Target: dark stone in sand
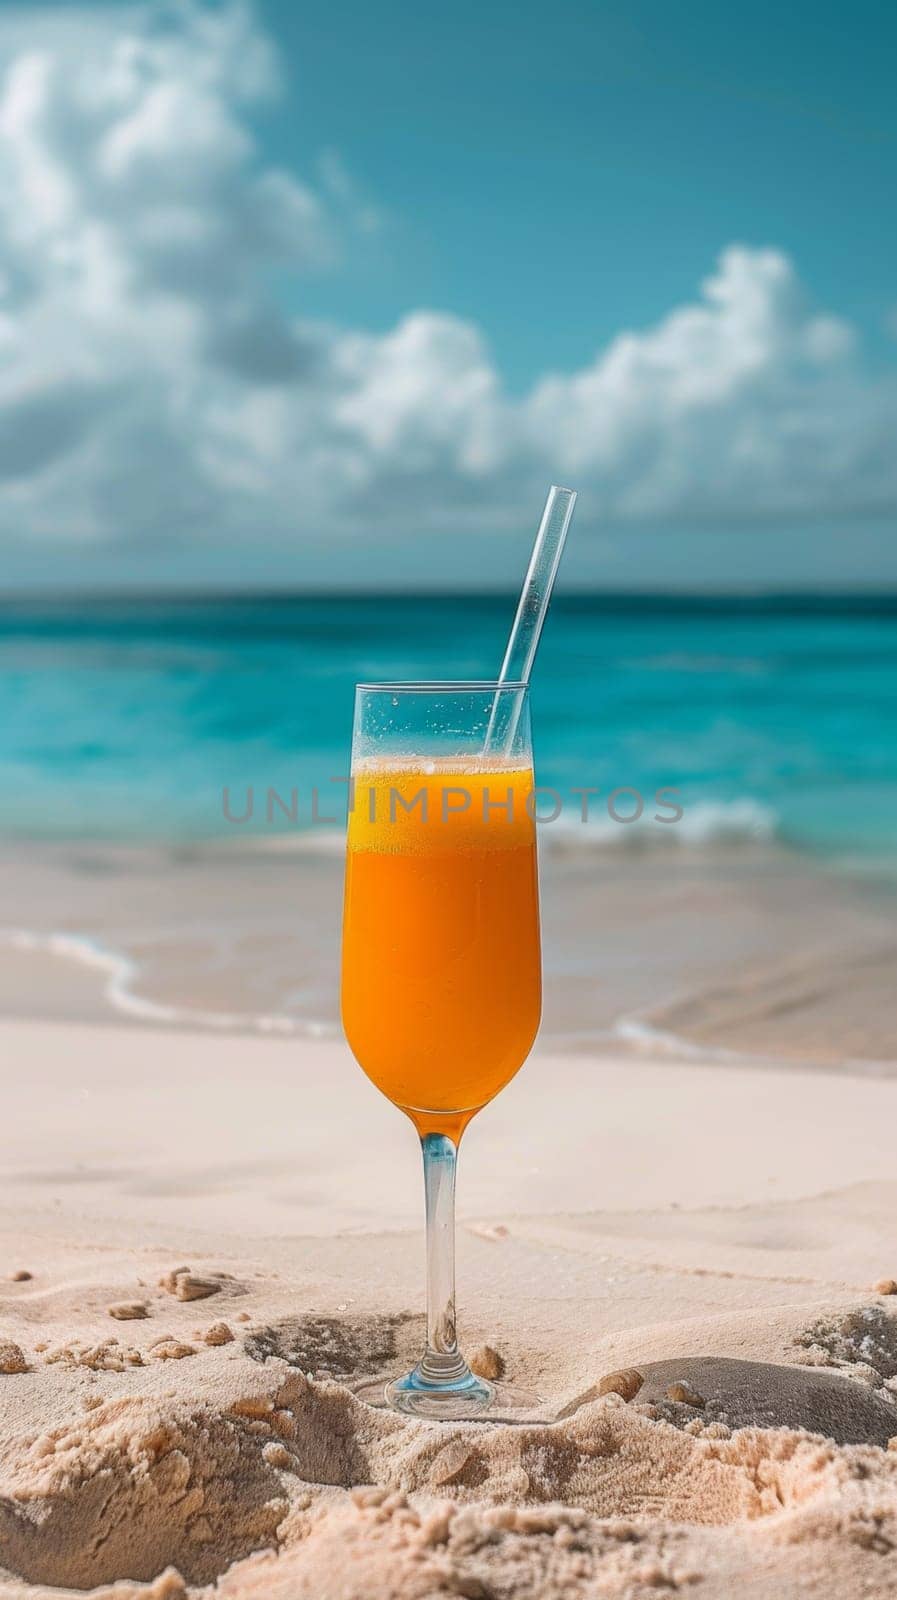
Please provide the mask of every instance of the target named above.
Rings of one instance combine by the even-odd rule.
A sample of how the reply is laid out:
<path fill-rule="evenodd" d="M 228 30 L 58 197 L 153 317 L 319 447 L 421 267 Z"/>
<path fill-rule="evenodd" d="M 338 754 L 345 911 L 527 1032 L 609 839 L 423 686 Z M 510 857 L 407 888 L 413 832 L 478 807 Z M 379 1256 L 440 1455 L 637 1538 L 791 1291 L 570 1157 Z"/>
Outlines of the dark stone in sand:
<path fill-rule="evenodd" d="M 897 1408 L 855 1380 L 824 1370 L 708 1356 L 692 1356 L 637 1365 L 645 1380 L 636 1400 L 657 1404 L 668 1417 L 673 1409 L 665 1394 L 671 1385 L 681 1381 L 704 1398 L 706 1404 L 699 1412 L 684 1405 L 675 1405 L 676 1421 L 698 1417 L 704 1422 L 721 1421 L 733 1428 L 750 1426 L 802 1428 L 842 1443 L 870 1443 L 885 1447 L 897 1430 Z"/>

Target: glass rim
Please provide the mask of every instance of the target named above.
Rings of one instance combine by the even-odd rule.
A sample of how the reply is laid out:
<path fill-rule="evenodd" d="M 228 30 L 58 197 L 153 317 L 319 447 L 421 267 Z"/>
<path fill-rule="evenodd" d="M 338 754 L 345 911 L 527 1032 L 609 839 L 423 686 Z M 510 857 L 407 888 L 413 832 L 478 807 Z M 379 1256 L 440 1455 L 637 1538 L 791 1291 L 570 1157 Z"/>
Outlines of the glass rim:
<path fill-rule="evenodd" d="M 488 693 L 494 695 L 498 693 L 528 691 L 529 684 L 522 681 L 474 680 L 406 680 L 400 681 L 360 682 L 355 684 L 356 691 L 389 693 L 394 694 L 415 694 L 456 692 L 469 693 Z"/>

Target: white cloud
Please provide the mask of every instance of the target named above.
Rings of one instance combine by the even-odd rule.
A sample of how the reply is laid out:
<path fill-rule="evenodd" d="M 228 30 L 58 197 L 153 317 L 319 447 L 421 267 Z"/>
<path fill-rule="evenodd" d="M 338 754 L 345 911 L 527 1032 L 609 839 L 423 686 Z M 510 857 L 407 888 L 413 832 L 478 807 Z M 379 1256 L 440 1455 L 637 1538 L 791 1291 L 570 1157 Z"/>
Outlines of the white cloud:
<path fill-rule="evenodd" d="M 322 154 L 316 185 L 268 163 L 258 149 L 248 112 L 278 91 L 277 59 L 249 10 L 182 4 L 89 12 L 46 14 L 28 29 L 11 13 L 0 24 L 0 538 L 8 543 L 206 541 L 266 538 L 285 542 L 354 530 L 497 527 L 529 515 L 547 479 L 568 477 L 584 490 L 583 517 L 750 517 L 897 508 L 896 383 L 865 371 L 853 329 L 808 303 L 789 258 L 774 250 L 730 246 L 694 300 L 647 330 L 622 333 L 578 372 L 544 376 L 522 400 L 507 397 L 479 328 L 451 316 L 419 308 L 382 336 L 315 325 L 285 313 L 270 286 L 277 273 L 317 270 L 334 258 L 349 212 L 357 235 L 383 220 L 331 150 Z"/>
<path fill-rule="evenodd" d="M 884 437 L 876 437 L 876 420 L 897 420 L 897 394 L 892 386 L 875 386 L 855 364 L 853 331 L 836 317 L 815 315 L 806 303 L 791 262 L 781 252 L 733 246 L 723 252 L 697 303 L 671 312 L 656 328 L 620 336 L 581 374 L 544 379 L 527 405 L 532 437 L 554 438 L 564 469 L 592 481 L 606 508 L 618 514 L 712 514 L 728 516 L 860 509 L 897 498 L 897 469 Z"/>

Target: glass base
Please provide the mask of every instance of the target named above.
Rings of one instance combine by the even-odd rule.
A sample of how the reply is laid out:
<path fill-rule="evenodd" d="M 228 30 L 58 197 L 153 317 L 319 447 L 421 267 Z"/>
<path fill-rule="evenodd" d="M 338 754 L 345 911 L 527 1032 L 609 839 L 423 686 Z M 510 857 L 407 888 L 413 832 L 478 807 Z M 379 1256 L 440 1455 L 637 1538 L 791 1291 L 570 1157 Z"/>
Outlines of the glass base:
<path fill-rule="evenodd" d="M 537 1395 L 505 1384 L 488 1382 L 469 1371 L 452 1383 L 429 1383 L 418 1368 L 395 1379 L 368 1380 L 354 1387 L 353 1391 L 358 1399 L 378 1409 L 389 1408 L 420 1418 L 439 1421 L 464 1421 L 515 1422 L 541 1420 L 544 1404 Z"/>
<path fill-rule="evenodd" d="M 419 1366 L 410 1372 L 388 1383 L 384 1392 L 387 1405 L 406 1414 L 433 1419 L 458 1420 L 476 1418 L 491 1404 L 494 1396 L 493 1386 L 467 1369 L 456 1381 L 448 1382 L 429 1382 Z"/>

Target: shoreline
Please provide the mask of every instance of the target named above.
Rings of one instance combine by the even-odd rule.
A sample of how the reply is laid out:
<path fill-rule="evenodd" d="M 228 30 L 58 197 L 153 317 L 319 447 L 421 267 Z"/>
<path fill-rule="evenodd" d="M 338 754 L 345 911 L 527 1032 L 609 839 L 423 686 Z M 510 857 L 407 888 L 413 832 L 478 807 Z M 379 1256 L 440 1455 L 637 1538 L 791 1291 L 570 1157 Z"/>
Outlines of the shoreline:
<path fill-rule="evenodd" d="M 60 961 L 86 973 L 85 1013 L 74 1018 L 65 1009 L 56 1022 L 87 1021 L 100 1028 L 130 1025 L 167 1033 L 171 1031 L 248 1038 L 277 1036 L 286 1040 L 342 1042 L 342 1028 L 336 1021 L 327 1023 L 275 1014 L 255 1016 L 170 1007 L 139 994 L 139 971 L 127 956 L 102 948 L 89 937 L 69 934 L 33 934 L 26 929 L 0 929 L 0 972 L 4 949 L 27 957 L 35 966 L 35 985 L 45 993 L 54 987 Z M 728 1048 L 718 1044 L 701 1044 L 634 1017 L 622 1016 L 606 1034 L 539 1034 L 532 1054 L 550 1051 L 574 1055 L 621 1053 L 636 1059 L 659 1059 L 709 1068 L 734 1066 L 757 1071 L 780 1071 L 782 1058 Z M 841 1073 L 861 1077 L 897 1077 L 897 1062 L 892 1059 L 852 1058 L 829 1060 L 797 1056 L 788 1060 L 789 1069 L 814 1073 Z M 11 1010 L 0 1015 L 0 1022 L 35 1020 Z"/>
<path fill-rule="evenodd" d="M 897 896 L 892 889 L 773 844 L 743 843 L 739 846 L 598 852 L 584 859 L 563 849 L 543 851 L 541 867 L 545 1000 L 542 1046 L 578 1052 L 609 1049 L 688 1060 L 762 1065 L 785 1057 L 795 1065 L 872 1074 L 886 1072 L 897 1058 L 897 1029 L 889 998 L 897 965 Z M 151 1028 L 314 1039 L 340 1037 L 338 981 L 343 854 L 227 842 L 178 847 L 55 844 L 2 853 L 9 921 L 0 931 L 0 1015 L 104 1022 L 126 1017 Z"/>

